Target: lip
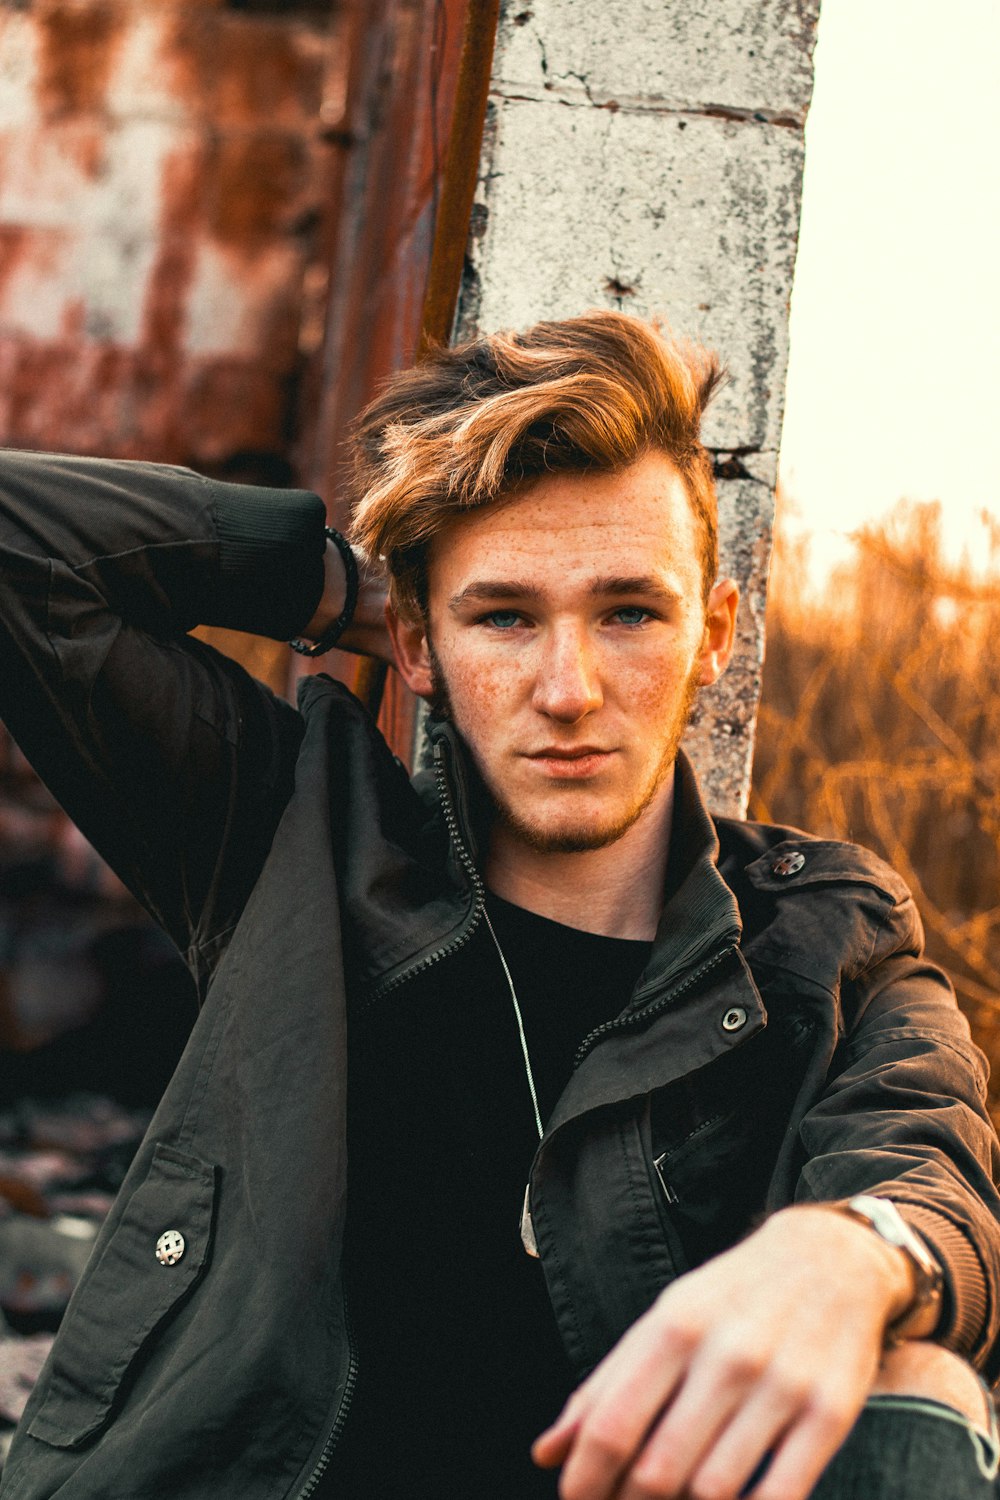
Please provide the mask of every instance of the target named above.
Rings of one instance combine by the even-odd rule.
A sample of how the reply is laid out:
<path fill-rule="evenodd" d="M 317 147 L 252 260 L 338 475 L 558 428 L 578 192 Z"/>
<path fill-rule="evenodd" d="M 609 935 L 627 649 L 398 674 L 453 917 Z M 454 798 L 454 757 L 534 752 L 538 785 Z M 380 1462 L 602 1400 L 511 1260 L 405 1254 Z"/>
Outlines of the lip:
<path fill-rule="evenodd" d="M 569 747 L 547 747 L 527 755 L 526 759 L 552 777 L 560 779 L 585 779 L 595 774 L 605 767 L 615 752 L 592 746 Z"/>

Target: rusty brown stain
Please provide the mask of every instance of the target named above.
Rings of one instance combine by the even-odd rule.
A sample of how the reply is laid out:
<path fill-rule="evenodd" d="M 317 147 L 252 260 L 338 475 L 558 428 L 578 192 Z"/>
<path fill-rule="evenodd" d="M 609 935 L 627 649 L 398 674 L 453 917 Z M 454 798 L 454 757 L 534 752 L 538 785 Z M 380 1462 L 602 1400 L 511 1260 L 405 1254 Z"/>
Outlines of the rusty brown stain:
<path fill-rule="evenodd" d="M 158 76 L 182 104 L 186 120 L 157 169 L 159 202 L 152 262 L 135 293 L 143 298 L 139 335 L 126 346 L 88 333 L 86 304 L 63 283 L 59 260 L 66 249 L 84 246 L 92 228 L 87 216 L 52 231 L 0 224 L 0 287 L 26 265 L 44 278 L 61 311 L 60 327 L 52 338 L 0 331 L 0 440 L 18 445 L 207 465 L 223 462 L 238 452 L 286 456 L 295 435 L 302 260 L 315 250 L 317 214 L 328 213 L 327 148 L 316 143 L 315 125 L 322 93 L 326 27 L 286 18 L 225 15 L 209 0 L 179 6 L 172 0 L 158 9 Z M 120 48 L 142 9 L 113 0 L 76 0 L 36 7 L 40 66 L 34 134 L 93 180 L 104 171 L 112 122 L 103 107 L 120 65 Z M 190 350 L 191 295 L 200 249 L 209 243 L 231 262 L 234 311 L 249 298 L 260 335 L 253 353 L 197 355 Z M 146 234 L 149 228 L 116 221 L 109 228 L 115 238 Z M 284 278 L 270 254 L 292 245 Z"/>
<path fill-rule="evenodd" d="M 33 237 L 31 230 L 19 225 L 0 225 L 0 296 L 10 278 L 26 258 L 30 257 Z"/>
<path fill-rule="evenodd" d="M 174 94 L 185 103 L 192 116 L 211 118 L 209 103 L 212 74 L 208 61 L 215 51 L 216 17 L 202 9 L 181 9 L 172 14 L 163 12 L 163 27 L 158 53 L 158 67 Z"/>
<path fill-rule="evenodd" d="M 208 60 L 214 82 L 214 112 L 217 118 L 236 123 L 303 123 L 318 111 L 322 93 L 322 59 L 299 44 L 299 27 L 290 27 L 287 22 L 220 18 L 215 55 Z"/>
<path fill-rule="evenodd" d="M 176 11 L 167 21 L 160 49 L 161 65 L 169 74 L 174 91 L 185 100 L 192 112 L 210 119 L 218 127 L 252 128 L 266 122 L 273 128 L 302 130 L 314 122 L 323 94 L 325 50 L 315 42 L 325 35 L 326 28 L 313 29 L 295 21 L 215 14 L 199 9 Z"/>
<path fill-rule="evenodd" d="M 165 366 L 175 361 L 182 348 L 186 323 L 187 299 L 194 273 L 198 239 L 201 228 L 201 184 L 204 165 L 204 151 L 198 145 L 176 149 L 164 162 L 161 181 L 158 251 L 146 285 L 140 345 L 156 360 L 162 378 L 166 371 Z"/>
<path fill-rule="evenodd" d="M 82 174 L 92 181 L 100 177 L 105 158 L 106 133 L 101 124 L 81 121 L 60 132 L 60 148 L 76 165 Z"/>
<path fill-rule="evenodd" d="M 60 313 L 60 338 L 68 342 L 73 342 L 83 339 L 86 334 L 86 316 L 87 312 L 86 303 L 83 298 L 72 298 L 65 303 Z"/>
<path fill-rule="evenodd" d="M 214 463 L 238 451 L 278 454 L 287 453 L 289 438 L 289 398 L 291 394 L 287 373 L 269 372 L 253 361 L 231 357 L 214 357 L 199 363 L 192 360 L 188 365 L 184 390 L 187 428 L 186 435 L 194 450 Z"/>
<path fill-rule="evenodd" d="M 223 246 L 241 255 L 255 255 L 266 241 L 285 237 L 294 226 L 289 222 L 304 186 L 307 162 L 303 143 L 291 136 L 256 133 L 249 136 L 225 136 L 217 143 L 207 177 L 210 200 L 209 232 Z"/>
<path fill-rule="evenodd" d="M 115 56 L 128 23 L 125 16 L 113 6 L 101 1 L 76 7 L 60 6 L 38 17 L 39 66 L 38 99 L 43 114 L 49 117 L 63 117 L 98 111 L 102 106 Z"/>

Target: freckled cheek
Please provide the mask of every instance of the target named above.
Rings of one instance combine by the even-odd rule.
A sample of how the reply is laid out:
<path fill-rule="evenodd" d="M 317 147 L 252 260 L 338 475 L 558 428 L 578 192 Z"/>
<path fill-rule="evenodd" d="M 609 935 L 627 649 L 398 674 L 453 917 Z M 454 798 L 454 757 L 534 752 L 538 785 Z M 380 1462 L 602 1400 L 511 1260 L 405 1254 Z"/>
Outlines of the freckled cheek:
<path fill-rule="evenodd" d="M 661 717 L 670 710 L 683 695 L 691 663 L 659 659 L 640 670 L 629 670 L 617 673 L 613 680 L 614 695 L 625 711 L 643 716 Z"/>
<path fill-rule="evenodd" d="M 505 660 L 498 662 L 485 657 L 474 661 L 442 663 L 454 711 L 458 720 L 474 731 L 479 721 L 490 720 L 513 711 L 522 700 L 529 686 L 529 674 L 524 666 Z"/>

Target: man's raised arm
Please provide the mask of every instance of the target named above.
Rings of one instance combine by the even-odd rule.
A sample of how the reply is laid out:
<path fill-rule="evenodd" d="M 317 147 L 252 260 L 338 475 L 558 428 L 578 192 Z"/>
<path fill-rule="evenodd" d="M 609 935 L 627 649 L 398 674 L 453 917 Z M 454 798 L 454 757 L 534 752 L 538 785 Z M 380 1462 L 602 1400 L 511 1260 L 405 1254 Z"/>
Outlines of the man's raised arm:
<path fill-rule="evenodd" d="M 82 831 L 177 942 L 197 974 L 200 949 L 235 919 L 254 882 L 288 793 L 301 730 L 298 714 L 237 665 L 185 633 L 197 625 L 225 626 L 282 639 L 306 628 L 337 579 L 324 575 L 324 506 L 314 494 L 218 483 L 174 467 L 3 451 L 0 455 L 0 713 L 26 755 Z"/>

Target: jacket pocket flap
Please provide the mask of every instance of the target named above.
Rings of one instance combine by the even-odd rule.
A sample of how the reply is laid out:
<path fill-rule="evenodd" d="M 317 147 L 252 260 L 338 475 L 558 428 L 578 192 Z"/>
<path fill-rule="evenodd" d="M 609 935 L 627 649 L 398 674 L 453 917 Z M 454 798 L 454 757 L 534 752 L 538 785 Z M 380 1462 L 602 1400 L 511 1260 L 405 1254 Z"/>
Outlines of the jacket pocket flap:
<path fill-rule="evenodd" d="M 28 1429 L 31 1435 L 55 1447 L 81 1446 L 107 1419 L 117 1394 L 145 1342 L 198 1282 L 207 1262 L 211 1239 L 216 1179 L 215 1168 L 196 1157 L 158 1143 L 146 1177 L 130 1197 L 109 1239 L 95 1254 L 74 1294 L 53 1348 L 45 1396 Z"/>
<path fill-rule="evenodd" d="M 872 852 L 860 846 L 836 841 L 825 841 L 805 836 L 800 840 L 786 840 L 774 845 L 764 854 L 746 866 L 745 873 L 758 890 L 789 893 L 801 888 L 826 883 L 860 884 L 876 890 L 893 903 L 906 901 L 911 894 L 899 874 Z"/>

